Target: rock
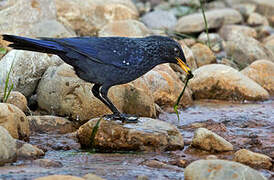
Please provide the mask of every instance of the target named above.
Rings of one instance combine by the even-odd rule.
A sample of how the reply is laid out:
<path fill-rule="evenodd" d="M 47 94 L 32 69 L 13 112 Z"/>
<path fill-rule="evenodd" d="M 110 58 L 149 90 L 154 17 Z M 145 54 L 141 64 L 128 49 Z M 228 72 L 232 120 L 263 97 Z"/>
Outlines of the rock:
<path fill-rule="evenodd" d="M 182 171 L 183 171 L 183 169 L 176 166 L 170 165 L 160 161 L 156 160 L 147 160 L 141 163 L 141 165 L 143 165 L 147 166 L 151 168 L 164 169 L 166 169 L 179 172 Z"/>
<path fill-rule="evenodd" d="M 131 19 L 138 19 L 138 12 L 135 6 L 131 0 L 108 0 L 104 1 L 96 0 L 85 0 L 87 1 L 77 0 L 72 1 L 70 0 L 55 0 L 56 4 L 58 20 L 63 23 L 67 27 L 73 29 L 76 33 L 82 36 L 89 36 L 96 35 L 97 33 L 104 25 L 114 21 L 117 21 Z"/>
<path fill-rule="evenodd" d="M 84 179 L 79 177 L 67 175 L 52 175 L 48 176 L 37 178 L 34 180 L 84 180 Z"/>
<path fill-rule="evenodd" d="M 266 48 L 268 48 L 274 55 L 274 35 L 271 35 L 269 36 L 263 40 L 263 43 Z"/>
<path fill-rule="evenodd" d="M 232 5 L 233 8 L 240 12 L 243 17 L 247 18 L 251 13 L 255 12 L 256 6 L 255 4 L 249 3 L 243 3 L 239 4 L 236 4 Z"/>
<path fill-rule="evenodd" d="M 137 180 L 149 180 L 149 177 L 144 175 L 139 175 L 137 178 Z"/>
<path fill-rule="evenodd" d="M 230 59 L 222 58 L 220 62 L 219 60 L 219 64 L 223 64 L 224 65 L 229 66 L 237 70 L 239 70 L 238 66 L 237 65 L 233 60 L 234 59 Z"/>
<path fill-rule="evenodd" d="M 255 153 L 246 149 L 239 149 L 234 155 L 234 156 L 233 160 L 238 162 L 255 168 L 259 168 L 270 169 L 272 165 L 271 158 L 263 154 L 259 153 Z"/>
<path fill-rule="evenodd" d="M 45 168 L 58 168 L 63 167 L 62 163 L 58 161 L 47 159 L 38 159 L 33 161 L 33 165 L 34 165 Z"/>
<path fill-rule="evenodd" d="M 8 98 L 6 103 L 12 104 L 16 106 L 24 112 L 27 112 L 28 108 L 27 104 L 27 100 L 25 96 L 19 92 L 17 91 L 11 91 L 11 92 Z M 4 93 L 0 93 L 0 99 L 3 99 Z"/>
<path fill-rule="evenodd" d="M 166 108 L 173 107 L 177 100 L 177 99 L 183 88 L 183 84 L 178 77 L 174 71 L 167 65 L 158 65 L 152 70 L 147 73 L 143 76 L 148 86 L 148 87 L 152 93 L 154 98 L 154 102 L 161 106 L 162 108 Z M 183 106 L 183 107 L 187 107 L 193 104 L 193 101 L 191 95 L 191 91 L 187 88 L 179 104 Z"/>
<path fill-rule="evenodd" d="M 187 43 L 184 42 L 186 41 L 179 41 L 180 44 L 183 50 L 186 60 L 187 65 L 189 66 L 192 71 L 196 69 L 197 69 L 197 64 L 194 56 L 192 50 L 188 47 Z M 181 71 L 179 72 L 185 72 L 178 66 L 176 67 L 179 67 Z M 192 46 L 196 43 L 194 40 L 194 43 L 190 46 Z M 171 64 L 169 65 L 173 65 L 175 64 Z"/>
<path fill-rule="evenodd" d="M 4 165 L 5 163 L 14 162 L 16 158 L 16 142 L 9 133 L 4 127 L 0 126 L 0 160 L 0 166 Z"/>
<path fill-rule="evenodd" d="M 164 30 L 171 29 L 176 25 L 177 21 L 176 17 L 175 16 L 172 12 L 160 10 L 155 10 L 157 11 L 153 11 L 146 14 L 141 18 L 142 21 L 148 28 L 153 29 L 159 29 Z"/>
<path fill-rule="evenodd" d="M 223 42 L 224 40 L 218 35 L 220 34 L 214 33 L 209 33 L 208 35 L 209 37 L 211 48 L 214 52 L 218 52 L 222 50 L 223 48 Z M 202 43 L 206 44 L 208 43 L 207 34 L 204 32 L 199 35 L 198 40 L 199 41 L 204 42 Z"/>
<path fill-rule="evenodd" d="M 56 18 L 56 11 L 54 2 L 51 0 L 31 0 L 27 1 L 23 0 L 19 0 L 15 1 L 9 1 L 9 5 L 5 8 L 0 11 L 0 34 L 15 34 L 25 36 L 32 36 L 36 38 L 37 34 L 33 34 L 30 30 L 34 27 L 36 23 L 40 23 L 44 20 L 52 20 Z"/>
<path fill-rule="evenodd" d="M 195 132 L 192 141 L 191 146 L 196 147 L 203 150 L 215 152 L 215 151 L 219 152 L 228 151 L 232 151 L 233 149 L 233 145 L 220 136 L 212 132 L 205 128 L 198 128 Z"/>
<path fill-rule="evenodd" d="M 76 128 L 73 123 L 65 118 L 61 117 L 51 116 L 28 116 L 30 127 L 31 131 L 34 132 L 44 133 L 47 132 L 54 132 L 59 134 L 63 134 L 70 133 L 76 131 Z"/>
<path fill-rule="evenodd" d="M 29 127 L 29 123 L 27 118 L 23 112 L 20 109 L 13 105 L 12 104 L 0 103 L 0 126 L 2 126 L 8 130 L 10 134 L 13 138 L 22 140 L 27 141 L 29 140 L 30 132 Z"/>
<path fill-rule="evenodd" d="M 113 36 L 130 37 L 144 37 L 150 35 L 150 32 L 144 24 L 136 20 L 124 20 L 122 21 L 117 21 L 111 22 L 102 27 L 98 34 L 101 37 Z"/>
<path fill-rule="evenodd" d="M 17 140 L 16 143 L 17 150 L 16 151 L 17 157 L 21 159 L 33 159 L 38 157 L 43 156 L 45 155 L 44 151 L 43 151 L 40 149 L 28 143 L 26 143 L 23 141 L 21 141 Z"/>
<path fill-rule="evenodd" d="M 257 12 L 267 17 L 271 25 L 274 25 L 274 3 L 273 1 L 265 0 L 253 0 L 251 1 L 256 3 L 256 12 Z"/>
<path fill-rule="evenodd" d="M 211 51 L 209 47 L 203 44 L 199 43 L 195 44 L 195 45 L 191 47 L 191 49 L 196 60 L 196 62 L 198 66 L 199 67 L 200 67 L 207 64 L 216 63 L 216 57 L 212 51 Z"/>
<path fill-rule="evenodd" d="M 227 54 L 227 56 L 229 56 L 234 59 L 237 64 L 238 64 L 240 68 L 243 68 L 250 64 L 254 61 L 260 59 L 266 59 L 274 61 L 274 57 L 273 53 L 261 44 L 260 42 L 253 38 L 243 35 L 245 34 L 239 33 L 232 33 L 229 37 L 225 47 L 225 51 Z"/>
<path fill-rule="evenodd" d="M 240 101 L 245 100 L 264 100 L 269 98 L 268 92 L 258 84 L 244 75 L 238 71 L 228 66 L 223 65 L 219 64 L 214 64 L 210 65 L 206 65 L 201 67 L 197 69 L 193 72 L 194 78 L 189 81 L 189 86 L 192 90 L 194 99 L 210 99 L 231 100 L 236 100 Z"/>
<path fill-rule="evenodd" d="M 253 170 L 253 169 L 239 163 L 234 162 L 225 160 L 197 160 L 192 163 L 188 166 L 186 168 L 184 173 L 185 177 L 185 180 L 202 180 L 206 179 L 217 180 L 223 179 L 221 180 L 241 180 L 245 179 L 252 180 L 266 180 L 266 178 L 257 171 Z"/>
<path fill-rule="evenodd" d="M 233 9 L 227 8 L 225 9 L 219 9 L 206 11 L 205 14 L 207 19 L 208 27 L 209 29 L 222 27 L 220 26 L 224 25 L 229 24 L 234 24 L 242 22 L 242 17 L 240 13 Z M 184 16 L 179 19 L 175 28 L 175 30 L 181 33 L 190 33 L 201 32 L 205 30 L 205 27 L 203 18 L 202 13 L 194 13 L 196 14 L 192 14 Z"/>
<path fill-rule="evenodd" d="M 6 79 L 6 76 L 9 71 L 12 64 L 13 62 L 12 72 L 11 70 L 10 77 L 10 82 L 12 82 L 14 86 L 14 91 L 18 91 L 22 93 L 24 95 L 28 97 L 33 94 L 39 81 L 44 73 L 48 67 L 50 63 L 50 59 L 47 54 L 38 53 L 34 52 L 17 50 L 12 50 L 5 56 L 4 56 L 0 62 L 0 89 L 4 89 L 4 83 Z"/>
<path fill-rule="evenodd" d="M 270 95 L 274 95 L 274 63 L 270 61 L 266 60 L 257 60 L 247 67 L 240 72 L 242 73 L 259 84 L 268 91 Z"/>
<path fill-rule="evenodd" d="M 164 151 L 182 149 L 184 146 L 183 138 L 178 130 L 175 126 L 159 120 L 148 118 L 140 117 L 138 123 L 124 124 L 120 123 L 117 121 L 111 121 L 102 119 L 94 141 L 94 147 L 102 151 L 114 151 L 118 150 L 131 151 Z M 99 118 L 95 118 L 97 119 L 92 119 L 83 125 L 78 129 L 77 134 L 79 141 L 82 147 L 90 147 L 90 141 L 92 130 Z"/>
<path fill-rule="evenodd" d="M 86 180 L 104 180 L 104 179 L 94 174 L 90 173 L 85 175 L 82 177 Z"/>
<path fill-rule="evenodd" d="M 256 30 L 250 27 L 242 25 L 224 25 L 219 31 L 218 33 L 224 40 L 233 39 L 229 37 L 232 33 L 236 33 L 237 34 L 241 33 L 249 37 L 255 38 L 257 37 L 257 33 Z"/>
<path fill-rule="evenodd" d="M 251 13 L 248 18 L 247 21 L 248 25 L 252 26 L 256 26 L 263 25 L 268 26 L 269 24 L 267 18 L 263 16 L 262 15 L 255 12 L 253 13 Z"/>
<path fill-rule="evenodd" d="M 40 108 L 49 112 L 62 116 L 68 116 L 79 121 L 80 124 L 92 118 L 111 113 L 110 111 L 101 101 L 94 97 L 91 91 L 93 85 L 84 81 L 77 77 L 71 66 L 63 63 L 61 66 L 55 67 L 50 67 L 44 74 L 39 84 L 37 91 L 37 100 Z M 152 96 L 147 95 L 144 91 L 129 84 L 121 85 L 112 87 L 109 92 L 109 97 L 119 110 L 125 110 L 124 113 L 136 113 L 136 115 L 154 117 L 156 113 Z M 129 97 L 129 93 L 133 93 Z"/>

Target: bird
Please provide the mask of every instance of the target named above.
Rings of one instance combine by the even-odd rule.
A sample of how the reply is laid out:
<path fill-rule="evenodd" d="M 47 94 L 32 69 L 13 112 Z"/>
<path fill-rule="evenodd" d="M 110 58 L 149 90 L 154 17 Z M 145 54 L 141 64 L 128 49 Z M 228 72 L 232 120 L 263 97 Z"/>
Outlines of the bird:
<path fill-rule="evenodd" d="M 36 39 L 26 37 L 3 34 L 2 39 L 11 43 L 8 46 L 14 49 L 32 51 L 57 55 L 66 63 L 73 67 L 78 77 L 83 80 L 94 84 L 91 90 L 94 96 L 107 106 L 113 113 L 105 116 L 111 119 L 120 120 L 127 123 L 134 122 L 138 122 L 138 118 L 139 117 L 121 113 L 115 106 L 108 97 L 108 91 L 113 86 L 128 83 L 138 78 L 160 64 L 167 63 L 172 63 L 180 65 L 183 70 L 188 74 L 192 74 L 189 67 L 186 63 L 186 59 L 183 51 L 179 43 L 169 37 L 156 35 L 144 37 L 81 37 L 59 38 L 53 38 L 43 37 Z"/>

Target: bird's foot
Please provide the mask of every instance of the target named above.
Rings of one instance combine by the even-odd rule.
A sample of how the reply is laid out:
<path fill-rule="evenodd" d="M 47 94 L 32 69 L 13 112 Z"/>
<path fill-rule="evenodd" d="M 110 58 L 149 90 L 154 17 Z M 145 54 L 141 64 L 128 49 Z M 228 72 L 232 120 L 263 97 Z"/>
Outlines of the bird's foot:
<path fill-rule="evenodd" d="M 107 119 L 114 120 L 120 120 L 124 123 L 137 123 L 139 118 L 140 117 L 137 117 L 132 115 L 126 114 L 122 114 L 123 113 L 119 114 L 110 114 L 103 116 Z"/>

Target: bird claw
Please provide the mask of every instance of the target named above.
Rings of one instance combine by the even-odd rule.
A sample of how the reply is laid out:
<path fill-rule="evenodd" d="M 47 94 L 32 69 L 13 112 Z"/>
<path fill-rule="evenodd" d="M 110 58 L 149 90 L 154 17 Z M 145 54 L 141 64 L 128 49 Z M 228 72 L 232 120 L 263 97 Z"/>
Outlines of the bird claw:
<path fill-rule="evenodd" d="M 137 123 L 139 118 L 139 117 L 134 116 L 127 114 L 110 114 L 103 116 L 107 119 L 112 120 L 120 120 L 124 123 Z"/>

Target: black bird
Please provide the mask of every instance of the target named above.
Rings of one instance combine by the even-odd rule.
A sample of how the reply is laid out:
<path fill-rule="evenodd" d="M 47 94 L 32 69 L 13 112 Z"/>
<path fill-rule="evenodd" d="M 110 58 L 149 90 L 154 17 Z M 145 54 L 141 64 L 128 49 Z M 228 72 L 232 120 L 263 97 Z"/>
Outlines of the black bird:
<path fill-rule="evenodd" d="M 129 116 L 121 113 L 113 104 L 107 96 L 109 88 L 115 85 L 127 83 L 136 79 L 152 69 L 154 66 L 164 63 L 175 63 L 180 65 L 185 72 L 192 73 L 186 64 L 185 57 L 180 45 L 175 41 L 170 38 L 161 36 L 151 36 L 143 38 L 110 37 L 85 37 L 63 38 L 47 38 L 33 39 L 11 35 L 2 35 L 4 40 L 11 42 L 13 43 L 8 46 L 16 49 L 33 51 L 53 54 L 57 55 L 67 63 L 74 67 L 77 75 L 82 79 L 88 82 L 95 83 L 92 89 L 92 93 L 108 107 L 113 113 L 110 117 L 124 121 L 130 121 Z M 136 122 L 137 118 L 132 120 Z"/>

